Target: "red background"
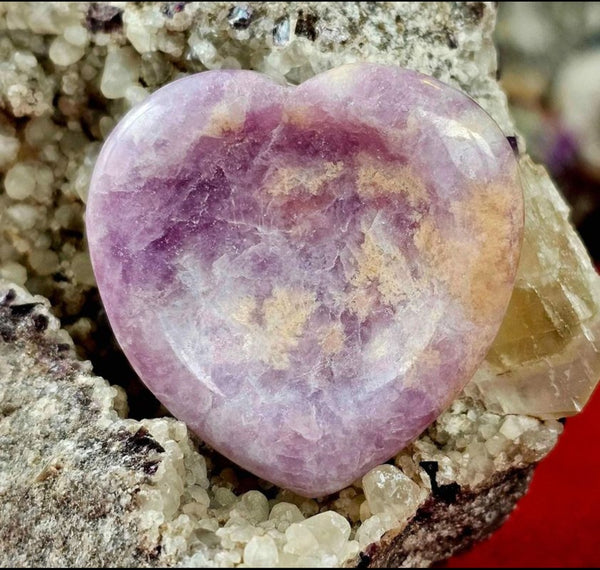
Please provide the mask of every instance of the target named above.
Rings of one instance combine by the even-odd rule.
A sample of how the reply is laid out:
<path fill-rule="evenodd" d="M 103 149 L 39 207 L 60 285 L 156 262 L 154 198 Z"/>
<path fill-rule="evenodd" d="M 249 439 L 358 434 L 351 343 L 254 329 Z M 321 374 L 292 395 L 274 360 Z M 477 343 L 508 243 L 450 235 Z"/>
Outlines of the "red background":
<path fill-rule="evenodd" d="M 537 467 L 529 491 L 519 503 L 507 522 L 490 538 L 474 546 L 468 551 L 449 560 L 445 567 L 451 568 L 498 567 L 599 567 L 600 560 L 600 388 L 595 393 L 581 413 L 567 420 L 564 431 L 554 449 Z"/>

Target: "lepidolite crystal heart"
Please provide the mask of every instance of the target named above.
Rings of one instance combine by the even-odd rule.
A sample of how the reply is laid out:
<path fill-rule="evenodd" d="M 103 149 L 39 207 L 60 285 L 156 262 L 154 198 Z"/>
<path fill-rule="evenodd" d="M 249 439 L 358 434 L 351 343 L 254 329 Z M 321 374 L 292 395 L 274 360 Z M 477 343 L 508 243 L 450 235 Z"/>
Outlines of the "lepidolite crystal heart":
<path fill-rule="evenodd" d="M 127 115 L 107 140 L 95 168 L 88 201 L 87 228 L 91 255 L 100 291 L 117 339 L 139 375 L 169 410 L 224 455 L 263 478 L 310 497 L 336 491 L 395 454 L 433 421 L 471 377 L 497 332 L 511 293 L 521 239 L 523 208 L 516 161 L 507 139 L 488 115 L 467 96 L 429 77 L 395 67 L 356 63 L 323 73 L 297 87 L 281 86 L 261 74 L 247 71 L 211 71 L 187 77 L 160 89 Z"/>

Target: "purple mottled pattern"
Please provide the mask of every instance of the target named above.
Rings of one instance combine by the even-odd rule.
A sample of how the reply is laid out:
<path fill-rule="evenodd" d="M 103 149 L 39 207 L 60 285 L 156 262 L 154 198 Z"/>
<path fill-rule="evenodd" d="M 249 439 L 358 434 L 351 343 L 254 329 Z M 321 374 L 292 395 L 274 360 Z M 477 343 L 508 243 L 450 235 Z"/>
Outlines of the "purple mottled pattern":
<path fill-rule="evenodd" d="M 446 408 L 477 369 L 498 330 L 512 290 L 522 234 L 523 206 L 516 161 L 508 141 L 490 117 L 467 96 L 425 75 L 395 67 L 355 63 L 325 72 L 296 87 L 278 85 L 263 74 L 247 71 L 210 71 L 183 78 L 157 91 L 127 115 L 106 141 L 94 171 L 87 209 L 87 231 L 94 269 L 104 304 L 118 340 L 139 375 L 167 408 L 213 447 L 252 473 L 304 495 L 319 496 L 341 489 L 406 446 Z"/>

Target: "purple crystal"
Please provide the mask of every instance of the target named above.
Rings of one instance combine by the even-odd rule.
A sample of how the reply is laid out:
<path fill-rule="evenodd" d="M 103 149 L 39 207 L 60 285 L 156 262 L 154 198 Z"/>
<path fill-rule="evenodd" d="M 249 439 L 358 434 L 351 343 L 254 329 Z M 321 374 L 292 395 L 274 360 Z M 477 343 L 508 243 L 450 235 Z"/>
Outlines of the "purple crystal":
<path fill-rule="evenodd" d="M 505 135 L 480 107 L 463 94 L 425 75 L 391 66 L 355 64 L 328 71 L 296 87 L 281 86 L 261 74 L 248 71 L 211 71 L 183 78 L 157 91 L 125 117 L 107 140 L 94 171 L 87 211 L 88 240 L 100 291 L 117 339 L 140 376 L 168 409 L 216 449 L 255 474 L 304 495 L 315 496 L 336 491 L 395 454 L 421 432 L 452 401 L 485 356 L 502 320 L 512 289 L 522 233 L 523 207 L 516 161 Z"/>

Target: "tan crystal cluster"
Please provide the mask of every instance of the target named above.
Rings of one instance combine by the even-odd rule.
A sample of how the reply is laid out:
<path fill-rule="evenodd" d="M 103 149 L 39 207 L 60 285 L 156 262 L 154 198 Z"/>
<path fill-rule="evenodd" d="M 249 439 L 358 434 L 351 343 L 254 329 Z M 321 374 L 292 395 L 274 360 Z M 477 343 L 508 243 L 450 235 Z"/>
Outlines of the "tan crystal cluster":
<path fill-rule="evenodd" d="M 600 377 L 600 279 L 575 231 L 569 222 L 569 211 L 544 169 L 525 157 L 520 161 L 525 200 L 525 235 L 516 284 L 506 316 L 496 339 L 486 359 L 467 388 L 465 393 L 481 397 L 489 409 L 503 413 L 526 414 L 542 418 L 562 418 L 579 412 L 590 396 Z"/>

